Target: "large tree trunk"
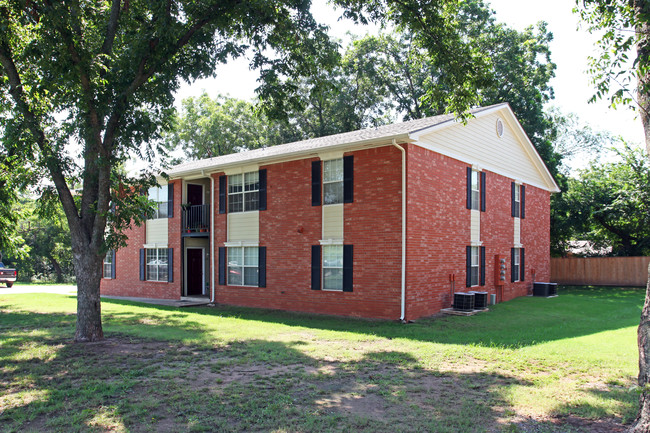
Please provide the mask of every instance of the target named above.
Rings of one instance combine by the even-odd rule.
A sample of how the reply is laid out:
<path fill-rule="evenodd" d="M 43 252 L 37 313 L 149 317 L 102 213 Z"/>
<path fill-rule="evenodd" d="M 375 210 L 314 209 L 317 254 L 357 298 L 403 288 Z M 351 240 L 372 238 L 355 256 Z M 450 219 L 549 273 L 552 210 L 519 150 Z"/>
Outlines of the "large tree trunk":
<path fill-rule="evenodd" d="M 639 371 L 638 384 L 641 388 L 640 405 L 637 417 L 629 432 L 635 433 L 650 432 L 650 307 L 650 267 L 649 265 L 645 300 L 638 329 Z M 647 20 L 647 15 L 648 0 L 634 0 L 633 5 L 637 21 L 636 29 L 637 33 L 637 58 L 646 66 L 650 53 L 650 24 Z M 650 94 L 649 90 L 650 80 L 650 74 L 647 70 L 638 75 L 638 90 L 637 98 L 640 118 L 644 129 L 646 150 L 650 157 Z"/>
<path fill-rule="evenodd" d="M 75 340 L 77 342 L 97 341 L 103 339 L 103 333 L 101 319 L 100 284 L 101 280 L 101 256 L 95 251 L 91 251 L 91 247 L 87 246 L 77 246 L 77 249 L 73 244 L 73 256 L 77 287 L 77 314 Z"/>
<path fill-rule="evenodd" d="M 641 316 L 641 320 L 638 329 L 639 367 L 638 385 L 641 387 L 640 406 L 637 418 L 629 431 L 635 433 L 650 432 L 650 392 L 648 392 L 648 386 L 650 386 L 650 265 L 648 268 L 648 281 L 646 289 L 646 297 Z"/>

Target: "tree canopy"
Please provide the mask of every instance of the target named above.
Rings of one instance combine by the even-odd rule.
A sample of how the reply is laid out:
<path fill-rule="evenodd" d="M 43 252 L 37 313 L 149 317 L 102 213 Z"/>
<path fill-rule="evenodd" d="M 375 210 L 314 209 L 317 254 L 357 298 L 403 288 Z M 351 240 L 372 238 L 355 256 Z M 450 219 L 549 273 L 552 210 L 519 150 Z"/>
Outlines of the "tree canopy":
<path fill-rule="evenodd" d="M 3 136 L 0 153 L 4 162 L 16 157 L 29 172 L 29 181 L 48 197 L 58 197 L 69 225 L 78 289 L 76 341 L 96 340 L 103 338 L 99 292 L 101 260 L 107 248 L 125 239 L 118 233 L 134 221 L 140 223 L 147 204 L 139 195 L 139 189 L 157 183 L 151 173 L 129 177 L 118 169 L 132 153 L 151 160 L 162 135 L 171 123 L 173 96 L 181 80 L 190 81 L 213 74 L 215 65 L 246 54 L 252 68 L 260 72 L 258 92 L 263 109 L 281 119 L 289 109 L 299 109 L 301 101 L 294 93 L 296 78 L 315 76 L 334 65 L 339 56 L 335 45 L 311 14 L 309 0 L 237 1 L 206 0 L 202 1 L 171 0 L 163 2 L 135 0 L 105 0 L 100 2 L 4 0 L 0 1 L 0 132 Z M 389 22 L 413 33 L 418 45 L 450 67 L 443 81 L 458 92 L 449 93 L 448 111 L 463 113 L 473 104 L 488 60 L 461 36 L 455 18 L 458 2 L 447 0 L 421 1 L 336 0 L 348 16 L 360 22 Z M 116 212 L 108 212 L 112 201 Z"/>

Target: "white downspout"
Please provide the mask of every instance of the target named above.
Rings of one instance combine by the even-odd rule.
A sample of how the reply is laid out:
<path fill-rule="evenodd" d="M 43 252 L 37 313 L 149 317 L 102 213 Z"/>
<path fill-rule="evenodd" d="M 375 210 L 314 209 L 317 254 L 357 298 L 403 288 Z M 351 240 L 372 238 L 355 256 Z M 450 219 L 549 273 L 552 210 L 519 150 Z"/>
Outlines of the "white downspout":
<path fill-rule="evenodd" d="M 405 316 L 406 272 L 406 196 L 406 153 L 404 148 L 398 145 L 395 139 L 392 140 L 392 145 L 396 147 L 401 151 L 402 157 L 401 189 L 402 193 L 402 245 L 401 268 L 401 312 L 400 321 L 404 322 Z"/>
<path fill-rule="evenodd" d="M 211 248 L 210 257 L 211 288 L 211 298 L 210 302 L 215 304 L 215 283 L 214 254 L 215 250 L 214 243 L 214 185 L 214 178 L 211 174 L 210 178 L 211 180 L 211 184 L 210 219 L 210 236 L 211 240 L 210 244 Z"/>

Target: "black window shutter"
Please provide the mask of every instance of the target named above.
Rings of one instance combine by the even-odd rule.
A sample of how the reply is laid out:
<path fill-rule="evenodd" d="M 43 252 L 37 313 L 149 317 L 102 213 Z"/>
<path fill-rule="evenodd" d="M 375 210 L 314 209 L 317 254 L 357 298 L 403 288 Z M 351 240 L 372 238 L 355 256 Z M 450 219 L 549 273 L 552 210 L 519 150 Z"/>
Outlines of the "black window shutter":
<path fill-rule="evenodd" d="M 267 169 L 263 169 L 259 171 L 259 210 L 267 210 Z"/>
<path fill-rule="evenodd" d="M 219 176 L 219 214 L 226 214 L 226 207 L 227 203 L 226 201 L 227 193 L 226 189 L 227 189 L 227 175 Z"/>
<path fill-rule="evenodd" d="M 515 282 L 517 275 L 516 276 L 516 271 L 514 266 L 515 262 L 515 253 L 516 249 L 515 248 L 511 248 L 511 282 Z"/>
<path fill-rule="evenodd" d="M 485 247 L 481 247 L 480 252 L 480 257 L 481 261 L 479 263 L 480 268 L 479 272 L 480 278 L 479 286 L 485 286 Z"/>
<path fill-rule="evenodd" d="M 466 207 L 467 209 L 471 209 L 472 201 L 472 169 L 471 167 L 467 167 L 467 198 Z"/>
<path fill-rule="evenodd" d="M 311 290 L 321 290 L 321 245 L 312 245 L 311 250 Z"/>
<path fill-rule="evenodd" d="M 485 172 L 481 172 L 480 175 L 480 210 L 483 212 L 487 211 L 486 210 L 486 176 Z"/>
<path fill-rule="evenodd" d="M 218 281 L 219 285 L 226 285 L 226 247 L 219 247 L 218 256 Z"/>
<path fill-rule="evenodd" d="M 520 190 L 520 199 L 521 209 L 520 216 L 522 219 L 525 218 L 525 185 L 521 185 Z"/>
<path fill-rule="evenodd" d="M 140 281 L 144 281 L 146 277 L 145 272 L 145 249 L 140 249 Z"/>
<path fill-rule="evenodd" d="M 466 249 L 466 287 L 471 287 L 471 246 L 467 246 Z"/>
<path fill-rule="evenodd" d="M 259 247 L 258 252 L 258 287 L 265 288 L 266 286 L 266 247 Z"/>
<path fill-rule="evenodd" d="M 312 162 L 312 206 L 321 206 L 321 161 L 317 160 Z"/>
<path fill-rule="evenodd" d="M 168 185 L 168 218 L 173 218 L 174 214 L 173 215 L 174 209 L 174 184 L 172 183 Z"/>
<path fill-rule="evenodd" d="M 115 279 L 116 277 L 116 251 L 114 250 L 113 249 L 111 254 L 112 256 L 111 263 L 112 261 L 111 272 L 111 279 Z"/>
<path fill-rule="evenodd" d="M 525 249 L 521 247 L 520 252 L 520 281 L 525 281 Z"/>
<path fill-rule="evenodd" d="M 343 292 L 353 292 L 353 245 L 343 245 Z"/>
<path fill-rule="evenodd" d="M 168 282 L 173 282 L 173 248 L 168 248 Z"/>
<path fill-rule="evenodd" d="M 353 155 L 343 156 L 344 186 L 344 203 L 353 203 L 354 187 L 354 177 L 353 175 L 354 171 L 353 167 L 354 163 L 354 159 Z"/>
<path fill-rule="evenodd" d="M 516 216 L 515 196 L 515 191 L 516 185 L 513 181 L 511 184 L 511 215 L 512 217 L 516 217 L 517 215 Z"/>

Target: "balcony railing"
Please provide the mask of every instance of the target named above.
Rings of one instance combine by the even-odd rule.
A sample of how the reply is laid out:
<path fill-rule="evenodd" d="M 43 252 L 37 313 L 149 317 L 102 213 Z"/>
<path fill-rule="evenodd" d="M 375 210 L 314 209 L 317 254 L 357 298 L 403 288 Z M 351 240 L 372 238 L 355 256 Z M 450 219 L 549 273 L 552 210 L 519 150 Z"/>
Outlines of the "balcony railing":
<path fill-rule="evenodd" d="M 182 228 L 183 234 L 202 232 L 209 232 L 209 205 L 205 204 L 201 205 L 186 206 L 182 208 Z"/>

